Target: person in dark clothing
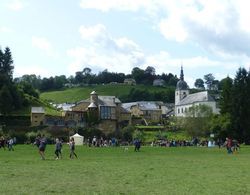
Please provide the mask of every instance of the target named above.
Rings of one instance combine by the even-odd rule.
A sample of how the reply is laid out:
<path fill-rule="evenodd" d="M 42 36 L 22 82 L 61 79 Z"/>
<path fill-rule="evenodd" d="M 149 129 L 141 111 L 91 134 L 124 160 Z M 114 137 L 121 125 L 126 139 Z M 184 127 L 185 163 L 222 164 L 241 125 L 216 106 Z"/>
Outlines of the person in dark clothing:
<path fill-rule="evenodd" d="M 226 138 L 226 143 L 225 144 L 227 149 L 227 153 L 230 154 L 232 154 L 232 139 L 230 138 Z"/>
<path fill-rule="evenodd" d="M 39 149 L 40 141 L 41 138 L 39 134 L 35 139 L 35 142 L 33 144 L 37 146 Z"/>
<path fill-rule="evenodd" d="M 44 135 L 43 135 L 40 140 L 39 150 L 39 154 L 40 154 L 42 160 L 45 160 L 45 153 L 44 153 L 46 148 L 47 142 L 47 141 Z"/>
<path fill-rule="evenodd" d="M 56 160 L 59 160 L 57 159 L 62 158 L 62 152 L 61 154 L 62 145 L 61 141 L 57 138 L 56 139 L 55 148 Z"/>
<path fill-rule="evenodd" d="M 75 152 L 75 144 L 73 136 L 70 140 L 69 144 L 70 150 L 70 158 L 73 159 L 74 155 L 77 159 L 77 156 Z"/>
<path fill-rule="evenodd" d="M 134 151 L 136 151 L 136 152 L 140 150 L 140 148 L 141 144 L 139 139 L 135 139 L 134 143 L 135 147 Z"/>
<path fill-rule="evenodd" d="M 0 148 L 3 148 L 5 150 L 6 141 L 3 135 L 0 140 Z"/>

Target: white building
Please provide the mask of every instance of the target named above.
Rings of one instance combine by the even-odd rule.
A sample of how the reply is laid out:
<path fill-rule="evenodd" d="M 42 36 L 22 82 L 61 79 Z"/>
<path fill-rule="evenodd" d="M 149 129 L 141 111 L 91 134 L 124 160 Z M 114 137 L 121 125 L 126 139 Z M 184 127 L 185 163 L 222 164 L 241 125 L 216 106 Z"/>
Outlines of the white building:
<path fill-rule="evenodd" d="M 181 70 L 180 79 L 177 84 L 175 94 L 175 116 L 180 117 L 185 117 L 190 107 L 195 106 L 202 105 L 206 105 L 212 108 L 212 112 L 217 114 L 219 113 L 219 109 L 216 106 L 216 102 L 208 93 L 208 91 L 204 91 L 192 94 L 189 94 L 189 88 L 187 84 L 184 80 L 183 68 L 181 66 Z"/>

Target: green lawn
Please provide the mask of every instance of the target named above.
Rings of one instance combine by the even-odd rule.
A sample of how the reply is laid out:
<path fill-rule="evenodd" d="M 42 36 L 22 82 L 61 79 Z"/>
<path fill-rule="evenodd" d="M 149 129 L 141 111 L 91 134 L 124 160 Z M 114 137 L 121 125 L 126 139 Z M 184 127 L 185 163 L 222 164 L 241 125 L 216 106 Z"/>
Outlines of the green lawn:
<path fill-rule="evenodd" d="M 152 86 L 138 85 L 134 86 L 126 85 L 92 85 L 94 86 L 83 87 L 71 88 L 59 91 L 44 92 L 39 95 L 43 99 L 49 100 L 58 103 L 62 103 L 69 102 L 73 103 L 81 100 L 89 98 L 92 91 L 95 91 L 100 95 L 115 96 L 119 98 L 120 97 L 128 95 L 130 91 L 132 88 L 139 89 L 146 89 L 150 91 L 155 91 L 159 92 L 161 91 L 165 91 L 167 88 L 156 87 Z"/>
<path fill-rule="evenodd" d="M 43 161 L 39 158 L 36 147 L 28 145 L 17 145 L 14 152 L 4 151 L 0 148 L 0 194 L 238 194 L 250 194 L 250 147 L 243 147 L 239 154 L 227 155 L 225 149 L 211 148 L 176 148 L 142 147 L 141 152 L 134 152 L 132 147 L 126 152 L 122 147 L 114 148 L 97 148 L 77 147 L 76 152 L 80 158 L 71 160 L 68 157 L 69 153 L 67 145 L 63 149 L 64 158 L 61 160 L 54 160 L 53 154 L 54 146 L 48 146 L 46 152 L 47 160 Z"/>

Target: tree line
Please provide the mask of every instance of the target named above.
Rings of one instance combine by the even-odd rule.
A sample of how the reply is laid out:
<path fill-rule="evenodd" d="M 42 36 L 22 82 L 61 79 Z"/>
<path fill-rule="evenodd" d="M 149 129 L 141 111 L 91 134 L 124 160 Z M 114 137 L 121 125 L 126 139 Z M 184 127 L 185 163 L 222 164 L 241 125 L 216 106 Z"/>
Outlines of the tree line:
<path fill-rule="evenodd" d="M 97 74 L 92 73 L 91 69 L 87 67 L 81 71 L 77 71 L 74 76 L 72 75 L 68 77 L 64 75 L 46 78 L 42 78 L 34 74 L 28 75 L 24 75 L 21 77 L 13 79 L 17 83 L 26 83 L 30 85 L 35 89 L 42 91 L 56 90 L 61 89 L 68 85 L 69 86 L 74 86 L 98 84 L 121 83 L 126 79 L 130 78 L 135 80 L 137 84 L 152 85 L 155 79 L 162 79 L 166 86 L 175 86 L 178 81 L 177 76 L 170 73 L 169 74 L 163 73 L 160 75 L 155 74 L 155 67 L 149 66 L 144 70 L 137 67 L 132 69 L 131 74 L 118 73 L 114 72 L 110 72 L 106 69 L 102 71 Z"/>

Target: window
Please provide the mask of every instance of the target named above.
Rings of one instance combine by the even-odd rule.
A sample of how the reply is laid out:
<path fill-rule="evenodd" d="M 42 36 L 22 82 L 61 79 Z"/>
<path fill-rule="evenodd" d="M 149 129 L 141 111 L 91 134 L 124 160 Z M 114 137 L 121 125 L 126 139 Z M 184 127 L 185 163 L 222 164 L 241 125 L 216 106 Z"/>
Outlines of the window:
<path fill-rule="evenodd" d="M 178 107 L 178 115 L 180 113 L 180 109 Z"/>
<path fill-rule="evenodd" d="M 181 108 L 181 113 L 183 113 L 183 108 Z"/>
<path fill-rule="evenodd" d="M 100 109 L 100 118 L 103 119 L 111 119 L 111 107 L 105 106 L 101 106 Z"/>

